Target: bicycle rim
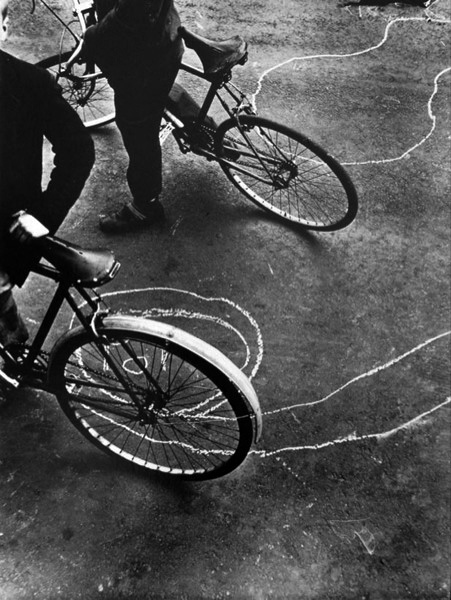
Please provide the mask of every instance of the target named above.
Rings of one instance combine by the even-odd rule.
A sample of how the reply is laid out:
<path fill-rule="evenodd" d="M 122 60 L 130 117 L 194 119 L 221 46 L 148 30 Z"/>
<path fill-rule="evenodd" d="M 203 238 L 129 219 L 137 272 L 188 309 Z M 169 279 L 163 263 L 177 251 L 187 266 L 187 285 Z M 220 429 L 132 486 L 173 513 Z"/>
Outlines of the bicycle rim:
<path fill-rule="evenodd" d="M 56 383 L 56 396 L 67 416 L 84 435 L 100 448 L 140 468 L 192 479 L 208 479 L 222 476 L 236 468 L 248 454 L 253 438 L 252 416 L 239 391 L 225 374 L 198 354 L 162 338 L 124 328 L 99 330 L 105 341 L 101 346 L 83 330 L 75 334 L 63 345 L 55 358 L 53 379 Z"/>
<path fill-rule="evenodd" d="M 297 224 L 305 228 L 329 231 L 340 229 L 350 224 L 357 214 L 358 202 L 354 185 L 343 167 L 323 149 L 302 134 L 285 126 L 260 117 L 243 115 L 238 118 L 225 121 L 218 130 L 216 141 L 216 151 L 220 160 L 223 170 L 235 186 L 257 205 L 283 220 Z"/>
<path fill-rule="evenodd" d="M 115 120 L 114 99 L 114 93 L 107 80 L 95 65 L 90 66 L 86 63 L 75 63 L 67 73 L 64 69 L 64 65 L 70 56 L 72 52 L 65 52 L 40 61 L 37 65 L 48 70 L 54 77 L 62 89 L 63 97 L 75 110 L 87 128 L 92 129 L 100 127 Z"/>

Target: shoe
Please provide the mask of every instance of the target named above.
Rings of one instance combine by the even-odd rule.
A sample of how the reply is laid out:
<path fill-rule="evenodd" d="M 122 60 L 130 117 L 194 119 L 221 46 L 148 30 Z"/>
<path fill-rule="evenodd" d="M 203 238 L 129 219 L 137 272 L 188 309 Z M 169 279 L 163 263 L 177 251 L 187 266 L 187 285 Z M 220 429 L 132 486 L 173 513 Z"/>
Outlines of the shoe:
<path fill-rule="evenodd" d="M 26 386 L 41 389 L 46 389 L 48 369 L 48 363 L 45 356 L 41 354 L 36 358 L 31 369 L 25 373 L 23 370 L 23 364 L 28 354 L 30 347 L 23 343 L 21 344 L 15 344 L 7 347 L 7 351 L 11 355 L 15 362 L 9 361 L 0 366 L 6 376 L 18 382 L 21 387 Z M 2 386 L 7 389 L 8 385 L 5 381 Z M 2 381 L 0 377 L 0 392 L 1 390 Z"/>
<path fill-rule="evenodd" d="M 19 374 L 17 366 L 12 360 L 4 360 L 0 362 L 0 368 L 2 372 L 0 378 L 0 407 L 2 404 L 2 398 L 4 403 L 8 396 L 8 392 L 19 383 Z M 10 346 L 12 347 L 5 348 L 14 359 L 16 359 L 16 353 L 15 355 L 16 346 Z M 20 353 L 19 350 L 17 358 L 19 359 Z"/>
<path fill-rule="evenodd" d="M 164 208 L 159 201 L 155 200 L 150 205 L 145 215 L 137 210 L 131 203 L 125 205 L 118 211 L 105 215 L 101 215 L 99 219 L 99 227 L 104 233 L 117 234 L 130 232 L 160 224 L 165 220 Z"/>

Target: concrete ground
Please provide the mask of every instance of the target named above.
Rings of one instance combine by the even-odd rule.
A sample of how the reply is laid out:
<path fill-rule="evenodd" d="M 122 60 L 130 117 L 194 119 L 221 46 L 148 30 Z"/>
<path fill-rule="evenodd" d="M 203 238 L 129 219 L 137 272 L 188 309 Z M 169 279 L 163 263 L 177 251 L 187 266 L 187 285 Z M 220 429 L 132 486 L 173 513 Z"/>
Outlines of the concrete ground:
<path fill-rule="evenodd" d="M 164 148 L 165 193 L 162 199 L 170 218 L 166 229 L 110 239 L 97 231 L 97 215 L 107 207 L 119 206 L 128 192 L 124 180 L 125 156 L 114 124 L 96 133 L 97 163 L 85 191 L 59 233 L 81 245 L 113 247 L 124 268 L 104 291 L 115 308 L 145 315 L 152 309 L 176 308 L 200 315 L 196 319 L 176 318 L 177 324 L 222 349 L 252 378 L 264 412 L 264 436 L 242 468 L 223 479 L 198 484 L 136 474 L 87 443 L 69 423 L 52 396 L 23 389 L 0 414 L 0 599 L 246 599 L 301 599 L 430 600 L 450 597 L 450 418 L 449 361 L 450 107 L 449 0 L 435 0 L 427 10 L 405 4 L 340 8 L 335 0 L 248 0 L 217 3 L 212 0 L 178 0 L 184 22 L 199 33 L 220 39 L 240 32 L 251 44 L 250 61 L 236 72 L 236 82 L 255 95 L 260 114 L 288 122 L 322 144 L 344 162 L 360 193 L 360 213 L 351 227 L 335 234 L 301 233 L 276 222 L 241 197 L 216 167 L 193 156 L 182 157 L 172 140 Z M 6 50 L 33 61 L 45 57 L 56 46 L 60 28 L 39 3 L 35 15 L 28 15 L 28 4 L 17 0 L 12 5 L 14 31 Z M 39 322 L 50 288 L 33 276 L 18 296 L 31 329 Z M 207 318 L 221 315 L 242 334 L 240 339 Z M 53 340 L 67 328 L 70 314 L 60 317 Z"/>

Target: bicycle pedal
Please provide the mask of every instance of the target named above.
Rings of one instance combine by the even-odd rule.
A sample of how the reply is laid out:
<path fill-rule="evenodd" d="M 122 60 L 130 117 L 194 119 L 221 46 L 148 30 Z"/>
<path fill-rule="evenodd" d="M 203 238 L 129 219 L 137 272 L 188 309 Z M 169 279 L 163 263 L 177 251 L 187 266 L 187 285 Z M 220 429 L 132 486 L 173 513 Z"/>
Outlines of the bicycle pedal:
<path fill-rule="evenodd" d="M 182 154 L 186 154 L 190 152 L 191 151 L 191 147 L 189 143 L 187 143 L 186 138 L 186 134 L 183 129 L 181 130 L 177 129 L 174 129 L 172 133 L 177 142 L 179 149 L 180 150 Z"/>
<path fill-rule="evenodd" d="M 162 144 L 166 141 L 167 137 L 176 129 L 172 123 L 168 122 L 168 123 L 160 128 L 159 134 L 160 144 Z"/>
<path fill-rule="evenodd" d="M 2 370 L 0 368 L 0 379 L 9 386 L 11 386 L 15 388 L 17 388 L 20 386 L 20 382 L 15 378 L 9 375 Z"/>
<path fill-rule="evenodd" d="M 47 380 L 47 375 L 46 371 L 38 372 L 40 371 L 32 371 L 32 372 L 25 374 L 18 379 L 18 387 L 29 387 L 41 389 L 45 389 Z"/>

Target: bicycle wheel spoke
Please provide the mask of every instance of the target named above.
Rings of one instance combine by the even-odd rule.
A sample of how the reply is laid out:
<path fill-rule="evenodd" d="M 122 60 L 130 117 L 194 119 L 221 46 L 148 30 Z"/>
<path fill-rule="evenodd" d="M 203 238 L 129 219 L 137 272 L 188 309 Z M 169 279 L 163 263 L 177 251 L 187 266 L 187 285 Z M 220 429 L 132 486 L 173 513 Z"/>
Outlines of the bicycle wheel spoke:
<path fill-rule="evenodd" d="M 226 148 L 232 148 L 237 154 L 236 160 L 222 161 L 220 163 L 228 178 L 247 196 L 258 205 L 280 218 L 312 229 L 335 230 L 346 226 L 354 219 L 357 212 L 357 196 L 353 185 L 345 171 L 337 161 L 318 146 L 299 133 L 282 125 L 254 116 L 239 116 L 238 123 L 233 120 L 229 121 L 217 143 L 219 157 L 224 154 Z"/>
<path fill-rule="evenodd" d="M 183 448 L 183 453 L 184 457 L 188 462 L 193 469 L 201 467 L 206 460 L 210 464 L 208 465 L 214 466 L 217 461 L 214 461 L 214 456 L 212 453 L 202 454 L 199 452 L 187 452 L 185 448 L 187 443 L 192 443 L 191 439 L 182 434 L 184 433 L 177 430 L 176 434 L 179 444 L 178 448 Z M 176 449 L 172 446 L 174 454 Z M 186 441 L 184 438 L 186 437 Z"/>
<path fill-rule="evenodd" d="M 185 452 L 184 455 L 190 467 L 190 468 L 194 470 L 200 466 L 201 467 L 203 466 L 202 465 L 198 458 L 194 454 L 188 453 Z M 177 430 L 176 429 L 173 433 L 178 442 L 181 444 L 183 440 L 182 439 L 182 433 Z"/>
<path fill-rule="evenodd" d="M 71 49 L 43 60 L 37 64 L 49 71 L 55 78 L 57 82 L 61 87 L 63 96 L 79 115 L 86 127 L 91 128 L 99 127 L 113 121 L 115 117 L 114 100 L 114 93 L 103 74 L 93 65 L 82 62 L 76 62 L 68 68 L 66 63 L 72 55 Z"/>
<path fill-rule="evenodd" d="M 64 392 L 59 392 L 58 397 L 66 413 L 81 431 L 104 450 L 144 468 L 201 479 L 218 476 L 232 469 L 244 459 L 252 439 L 253 422 L 234 386 L 205 360 L 176 346 L 154 340 L 145 335 L 120 332 L 101 335 L 108 343 L 88 339 L 77 342 L 65 358 L 60 377 Z"/>

